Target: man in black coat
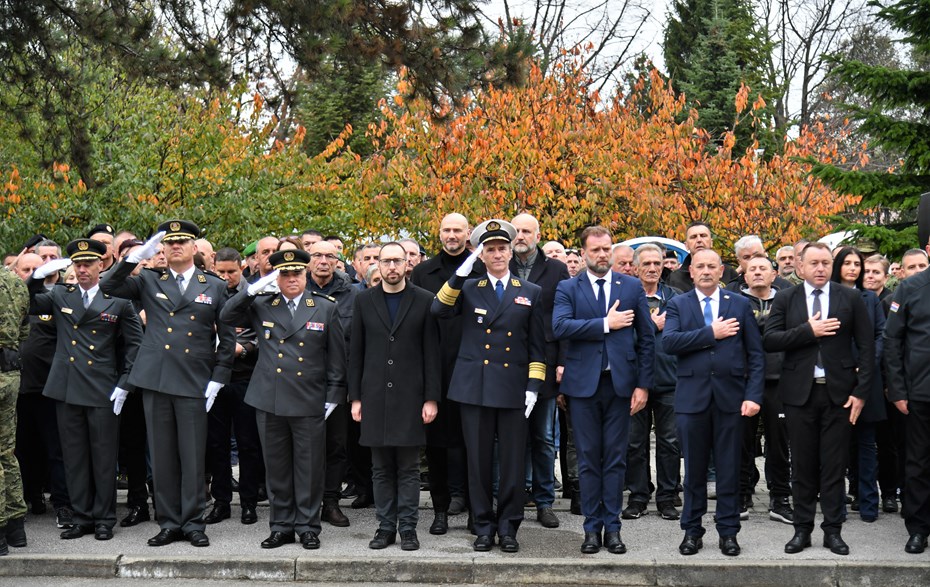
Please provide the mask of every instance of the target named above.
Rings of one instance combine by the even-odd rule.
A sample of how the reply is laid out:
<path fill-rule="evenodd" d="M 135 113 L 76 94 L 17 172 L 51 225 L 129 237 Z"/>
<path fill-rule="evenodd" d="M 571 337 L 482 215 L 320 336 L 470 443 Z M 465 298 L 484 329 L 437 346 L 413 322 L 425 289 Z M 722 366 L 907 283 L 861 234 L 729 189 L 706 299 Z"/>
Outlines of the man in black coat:
<path fill-rule="evenodd" d="M 430 492 L 434 510 L 434 520 L 429 529 L 431 534 L 439 535 L 447 533 L 449 508 L 452 500 L 450 479 L 460 482 L 462 491 L 467 493 L 466 475 L 461 423 L 458 404 L 446 400 L 462 336 L 462 316 L 454 316 L 438 319 L 440 344 L 441 396 L 442 409 L 433 422 L 427 426 L 427 438 L 426 457 L 429 468 Z M 439 232 L 442 249 L 438 255 L 416 266 L 411 277 L 411 283 L 436 295 L 468 256 L 466 244 L 470 235 L 470 227 L 464 215 L 453 213 L 442 218 Z M 484 272 L 483 266 L 479 260 L 469 273 L 469 278 L 476 278 Z M 462 497 L 467 501 L 467 495 Z"/>
<path fill-rule="evenodd" d="M 811 243 L 802 252 L 799 263 L 806 282 L 776 295 L 772 308 L 765 326 L 764 345 L 767 352 L 785 352 L 779 384 L 779 392 L 785 408 L 794 481 L 793 486 L 795 535 L 785 546 L 785 552 L 791 554 L 800 552 L 810 545 L 818 494 L 823 515 L 824 546 L 836 554 L 845 555 L 850 551 L 840 535 L 845 514 L 845 473 L 848 459 L 851 428 L 859 417 L 871 387 L 874 368 L 874 331 L 860 292 L 830 282 L 833 260 L 830 249 L 822 243 Z M 854 343 L 858 353 L 858 360 L 850 353 Z"/>
<path fill-rule="evenodd" d="M 568 269 L 561 261 L 547 257 L 538 246 L 541 237 L 539 223 L 532 215 L 523 213 L 518 215 L 511 221 L 516 231 L 513 246 L 514 255 L 510 263 L 510 272 L 520 278 L 543 288 L 541 299 L 545 333 L 546 377 L 540 389 L 538 399 L 527 423 L 528 459 L 531 464 L 532 479 L 527 481 L 527 485 L 532 487 L 531 496 L 537 510 L 537 519 L 542 526 L 552 528 L 559 527 L 559 520 L 552 508 L 555 497 L 554 483 L 556 398 L 558 391 L 558 381 L 557 370 L 563 368 L 565 344 L 556 340 L 552 331 L 552 316 L 555 293 L 558 283 L 569 278 Z"/>
<path fill-rule="evenodd" d="M 425 426 L 435 419 L 440 394 L 439 341 L 435 318 L 429 313 L 434 295 L 407 282 L 405 278 L 405 249 L 397 243 L 388 243 L 381 247 L 378 261 L 383 282 L 358 294 L 354 305 L 350 360 L 355 367 L 349 374 L 349 395 L 352 417 L 361 427 L 360 444 L 371 448 L 373 489 L 379 527 L 368 547 L 379 550 L 393 543 L 399 529 L 403 550 L 418 550 L 419 543 L 416 533 L 419 499 L 419 450 L 426 442 Z"/>
<path fill-rule="evenodd" d="M 682 263 L 680 267 L 667 275 L 663 274 L 663 279 L 668 285 L 681 291 L 686 292 L 694 289 L 694 284 L 690 274 L 690 266 L 693 255 L 700 250 L 713 248 L 713 238 L 711 228 L 704 221 L 694 221 L 686 227 L 685 241 L 689 254 Z M 724 263 L 724 272 L 720 282 L 725 285 L 738 279 L 738 273 L 731 267 Z"/>

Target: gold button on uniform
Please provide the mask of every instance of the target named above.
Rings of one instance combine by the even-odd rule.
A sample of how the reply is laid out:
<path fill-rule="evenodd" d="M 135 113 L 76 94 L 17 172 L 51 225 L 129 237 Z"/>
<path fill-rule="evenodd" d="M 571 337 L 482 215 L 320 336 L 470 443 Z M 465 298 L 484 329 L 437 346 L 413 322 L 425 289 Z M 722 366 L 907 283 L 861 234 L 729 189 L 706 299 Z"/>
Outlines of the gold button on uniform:
<path fill-rule="evenodd" d="M 304 358 L 303 360 L 303 357 L 298 357 L 298 362 L 303 362 Z"/>
<path fill-rule="evenodd" d="M 488 344 L 486 344 L 485 347 L 486 349 L 490 349 L 490 345 Z"/>
<path fill-rule="evenodd" d="M 75 340 L 72 340 L 72 345 L 75 346 L 77 344 Z"/>
<path fill-rule="evenodd" d="M 507 352 L 511 351 L 510 350 L 510 347 L 506 347 L 505 350 Z"/>
<path fill-rule="evenodd" d="M 88 365 L 92 365 L 93 363 L 93 361 L 89 360 L 87 361 Z"/>
<path fill-rule="evenodd" d="M 167 331 L 169 333 L 173 332 L 173 330 L 170 326 L 169 328 L 168 326 Z"/>
<path fill-rule="evenodd" d="M 276 371 L 277 373 L 281 373 L 282 372 L 281 368 L 277 368 Z"/>
<path fill-rule="evenodd" d="M 484 360 L 484 364 L 486 365 L 490 363 L 489 362 L 486 358 L 486 360 Z"/>
<path fill-rule="evenodd" d="M 70 357 L 70 362 L 74 362 L 75 360 L 75 358 L 74 357 Z"/>
<path fill-rule="evenodd" d="M 278 356 L 278 358 L 283 358 L 283 354 L 281 353 L 279 353 Z"/>
<path fill-rule="evenodd" d="M 507 336 L 509 337 L 512 336 L 512 332 L 507 332 Z"/>
<path fill-rule="evenodd" d="M 169 316 L 172 317 L 175 315 L 174 312 L 169 312 Z"/>
<path fill-rule="evenodd" d="M 94 350 L 95 348 L 95 346 L 93 345 L 89 345 L 89 350 Z"/>
<path fill-rule="evenodd" d="M 171 349 L 170 348 L 170 345 L 167 345 L 166 343 L 165 348 L 167 350 Z"/>
<path fill-rule="evenodd" d="M 506 368 L 510 366 L 509 365 L 508 363 L 504 363 L 504 365 L 502 365 Z"/>
<path fill-rule="evenodd" d="M 487 329 L 486 332 L 488 334 L 490 334 L 492 332 L 491 329 Z"/>

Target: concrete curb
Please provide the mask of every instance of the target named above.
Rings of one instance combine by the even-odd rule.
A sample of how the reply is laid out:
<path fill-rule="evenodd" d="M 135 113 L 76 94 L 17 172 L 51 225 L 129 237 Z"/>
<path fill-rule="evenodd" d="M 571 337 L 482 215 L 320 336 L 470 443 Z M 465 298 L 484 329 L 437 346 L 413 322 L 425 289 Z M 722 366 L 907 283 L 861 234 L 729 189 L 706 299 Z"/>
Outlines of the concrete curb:
<path fill-rule="evenodd" d="M 18 554 L 14 551 L 11 555 L 0 557 L 0 577 L 35 576 L 90 578 L 112 578 L 116 576 L 120 555 L 86 555 Z"/>

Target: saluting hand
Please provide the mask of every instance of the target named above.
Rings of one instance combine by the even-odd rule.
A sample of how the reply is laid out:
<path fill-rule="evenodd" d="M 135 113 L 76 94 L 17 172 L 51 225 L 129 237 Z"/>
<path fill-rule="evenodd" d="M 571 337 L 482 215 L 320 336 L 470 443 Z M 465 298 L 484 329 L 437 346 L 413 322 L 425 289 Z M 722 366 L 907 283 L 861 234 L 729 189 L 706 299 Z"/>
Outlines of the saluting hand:
<path fill-rule="evenodd" d="M 158 246 L 166 235 L 166 231 L 160 231 L 154 235 L 142 246 L 129 253 L 126 259 L 127 262 L 137 264 L 141 261 L 151 259 L 158 251 Z"/>
<path fill-rule="evenodd" d="M 262 293 L 269 289 L 271 285 L 276 283 L 277 278 L 279 274 L 279 270 L 275 270 L 268 274 L 247 287 L 247 295 L 252 296 Z"/>
<path fill-rule="evenodd" d="M 72 262 L 70 258 L 60 258 L 51 260 L 40 266 L 34 270 L 32 277 L 37 280 L 41 280 L 70 266 Z"/>
<path fill-rule="evenodd" d="M 472 270 L 475 263 L 483 249 L 483 243 L 479 243 L 479 244 L 460 266 L 456 269 L 455 274 L 461 277 L 468 277 Z"/>

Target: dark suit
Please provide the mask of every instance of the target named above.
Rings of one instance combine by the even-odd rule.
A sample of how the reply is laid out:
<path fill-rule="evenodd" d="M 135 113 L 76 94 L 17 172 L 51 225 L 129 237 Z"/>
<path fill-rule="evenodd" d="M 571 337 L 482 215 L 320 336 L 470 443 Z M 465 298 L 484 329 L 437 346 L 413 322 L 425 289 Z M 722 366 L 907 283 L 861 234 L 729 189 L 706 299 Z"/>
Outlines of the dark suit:
<path fill-rule="evenodd" d="M 270 527 L 272 532 L 303 534 L 308 531 L 320 534 L 320 514 L 324 485 L 325 449 L 324 403 L 344 404 L 346 392 L 346 363 L 345 340 L 334 302 L 328 296 L 303 291 L 293 317 L 287 307 L 287 299 L 279 293 L 254 297 L 244 290 L 228 301 L 221 314 L 223 322 L 233 325 L 248 317 L 258 336 L 258 358 L 245 398 L 246 403 L 256 408 L 258 426 L 265 463 L 268 495 L 271 506 Z"/>
<path fill-rule="evenodd" d="M 761 337 L 750 303 L 738 294 L 718 289 L 719 303 L 716 316 L 725 319 L 736 318 L 740 328 L 736 335 L 716 340 L 711 325 L 706 325 L 699 296 L 703 299 L 704 295 L 693 290 L 669 300 L 662 342 L 665 351 L 678 356 L 675 408 L 684 459 L 685 474 L 684 481 L 685 499 L 680 525 L 687 535 L 702 536 L 704 532 L 701 519 L 707 509 L 706 476 L 710 455 L 714 456 L 717 473 L 717 499 L 716 530 L 721 537 L 736 535 L 740 531 L 739 487 L 742 429 L 741 407 L 744 401 L 751 401 L 761 406 L 763 401 L 764 377 L 764 356 Z"/>
<path fill-rule="evenodd" d="M 826 534 L 840 533 L 844 516 L 845 488 L 844 476 L 847 465 L 850 436 L 849 410 L 842 407 L 851 395 L 864 399 L 870 394 L 875 360 L 874 332 L 863 298 L 857 290 L 829 283 L 827 317 L 840 320 L 840 326 L 833 336 L 815 337 L 810 324 L 805 283 L 777 293 L 766 324 L 764 340 L 765 349 L 770 352 L 784 351 L 785 355 L 778 390 L 785 406 L 793 471 L 794 525 L 797 530 L 812 531 L 818 492 L 824 519 L 821 526 Z M 815 384 L 814 372 L 818 351 L 822 357 L 826 384 Z M 856 360 L 851 353 L 854 344 L 859 353 Z"/>
<path fill-rule="evenodd" d="M 587 271 L 557 285 L 553 312 L 553 332 L 556 337 L 567 342 L 565 365 L 560 391 L 571 399 L 571 415 L 578 460 L 582 512 L 585 517 L 584 528 L 586 532 L 619 531 L 626 466 L 626 457 L 630 420 L 630 401 L 635 388 L 651 389 L 654 384 L 655 341 L 653 324 L 640 280 L 611 271 L 604 278 L 610 280 L 610 295 L 605 305 L 609 308 L 619 301 L 618 311 L 635 310 L 633 327 L 604 332 L 605 306 L 598 304 Z M 609 371 L 602 370 L 603 354 L 607 352 Z"/>
<path fill-rule="evenodd" d="M 98 291 L 87 308 L 83 306 L 82 289 L 76 285 L 58 286 L 47 292 L 41 280 L 29 279 L 31 301 L 30 314 L 53 314 L 58 333 L 56 350 L 44 391 L 45 395 L 57 401 L 57 419 L 62 448 L 67 483 L 76 525 L 88 528 L 102 524 L 112 529 L 116 521 L 116 472 L 118 455 L 119 419 L 113 412 L 110 397 L 115 387 L 131 390 L 127 380 L 142 339 L 141 323 L 129 300 L 115 298 Z"/>
<path fill-rule="evenodd" d="M 155 491 L 155 503 L 160 527 L 165 530 L 180 530 L 186 534 L 204 530 L 203 514 L 206 506 L 205 483 L 205 458 L 207 427 L 204 392 L 209 382 L 228 383 L 235 354 L 235 332 L 233 327 L 219 323 L 219 312 L 226 298 L 226 282 L 215 275 L 195 268 L 183 295 L 168 269 L 159 270 L 143 269 L 137 276 L 130 276 L 137 264 L 122 261 L 103 276 L 99 286 L 104 293 L 140 302 L 146 314 L 146 327 L 142 343 L 127 382 L 142 390 Z"/>
<path fill-rule="evenodd" d="M 467 452 L 470 500 L 475 534 L 482 536 L 515 536 L 523 518 L 526 421 L 524 415 L 525 391 L 539 391 L 545 377 L 544 330 L 540 287 L 509 276 L 502 300 L 498 301 L 488 276 L 469 281 L 454 275 L 433 300 L 432 311 L 437 317 L 462 316 L 462 339 L 449 390 L 449 399 L 459 402 L 462 414 L 462 428 Z M 495 436 L 497 437 L 500 476 L 497 516 L 492 509 L 493 490 L 492 466 Z"/>

